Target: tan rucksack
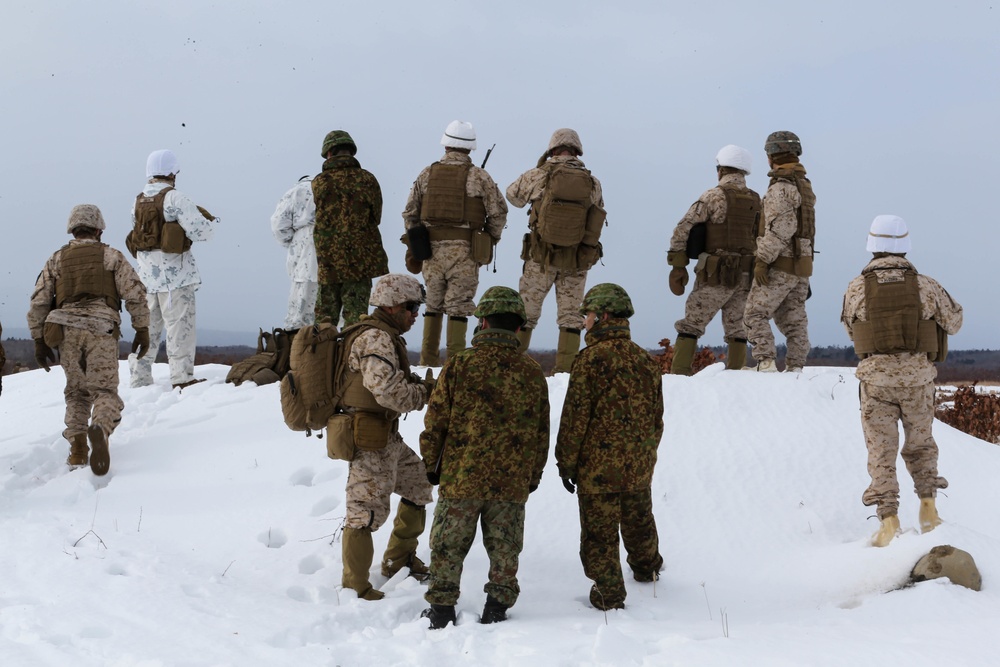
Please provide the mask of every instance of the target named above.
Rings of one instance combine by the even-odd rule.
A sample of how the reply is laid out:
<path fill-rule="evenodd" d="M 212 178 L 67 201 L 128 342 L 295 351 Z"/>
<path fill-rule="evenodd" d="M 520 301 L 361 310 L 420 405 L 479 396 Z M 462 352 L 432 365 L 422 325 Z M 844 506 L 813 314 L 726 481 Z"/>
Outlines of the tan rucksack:
<path fill-rule="evenodd" d="M 335 412 L 339 397 L 335 395 L 335 384 L 334 379 L 339 357 L 342 363 L 347 360 L 343 350 L 344 335 L 331 323 L 319 323 L 299 330 L 292 342 L 290 360 L 290 369 L 282 380 L 280 390 L 282 411 L 286 425 L 293 431 L 306 431 L 307 435 L 325 428 L 329 419 Z"/>
<path fill-rule="evenodd" d="M 593 179 L 588 170 L 559 165 L 551 169 L 537 211 L 537 231 L 542 241 L 555 246 L 575 246 L 585 241 L 588 245 L 596 245 L 604 220 L 603 209 L 591 204 L 591 194 L 594 186 Z"/>

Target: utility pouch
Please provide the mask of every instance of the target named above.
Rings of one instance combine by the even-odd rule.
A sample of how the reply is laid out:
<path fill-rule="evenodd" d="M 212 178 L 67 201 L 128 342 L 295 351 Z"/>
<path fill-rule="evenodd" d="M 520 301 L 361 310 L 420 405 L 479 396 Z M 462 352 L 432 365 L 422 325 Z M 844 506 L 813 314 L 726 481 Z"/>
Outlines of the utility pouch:
<path fill-rule="evenodd" d="M 598 205 L 593 205 L 588 209 L 584 234 L 581 242 L 586 245 L 593 246 L 597 245 L 606 220 L 606 211 Z"/>
<path fill-rule="evenodd" d="M 342 413 L 331 416 L 327 424 L 327 451 L 328 457 L 335 460 L 352 461 L 355 454 L 355 444 L 353 431 L 354 415 Z"/>
<path fill-rule="evenodd" d="M 579 270 L 587 270 L 594 266 L 600 259 L 603 255 L 602 245 L 599 243 L 595 246 L 586 245 L 581 243 L 577 249 L 576 263 Z"/>
<path fill-rule="evenodd" d="M 162 228 L 161 245 L 161 249 L 163 253 L 179 254 L 184 252 L 186 237 L 183 229 L 179 223 L 175 221 L 166 221 Z"/>
<path fill-rule="evenodd" d="M 493 239 L 488 232 L 480 230 L 473 232 L 471 243 L 471 255 L 473 260 L 481 266 L 489 264 L 493 258 Z"/>
<path fill-rule="evenodd" d="M 57 349 L 64 339 L 64 330 L 63 325 L 49 322 L 45 322 L 43 328 L 43 339 L 46 345 L 53 349 Z"/>
<path fill-rule="evenodd" d="M 375 451 L 383 449 L 387 446 L 392 426 L 392 422 L 379 415 L 367 412 L 357 411 L 353 416 L 353 439 L 355 448 L 367 451 Z"/>

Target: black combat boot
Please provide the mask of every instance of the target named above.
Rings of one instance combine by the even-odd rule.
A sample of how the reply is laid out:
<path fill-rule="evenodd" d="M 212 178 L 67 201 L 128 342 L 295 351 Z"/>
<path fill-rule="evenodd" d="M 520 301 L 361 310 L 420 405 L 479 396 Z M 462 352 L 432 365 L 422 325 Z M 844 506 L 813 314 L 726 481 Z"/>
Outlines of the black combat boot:
<path fill-rule="evenodd" d="M 443 605 L 431 604 L 430 608 L 426 609 L 422 612 L 421 617 L 429 618 L 430 622 L 429 629 L 442 629 L 449 623 L 456 624 L 455 606 L 451 605 Z"/>
<path fill-rule="evenodd" d="M 506 621 L 507 617 L 506 612 L 508 607 L 504 605 L 488 594 L 481 618 L 481 624 L 489 624 Z"/>

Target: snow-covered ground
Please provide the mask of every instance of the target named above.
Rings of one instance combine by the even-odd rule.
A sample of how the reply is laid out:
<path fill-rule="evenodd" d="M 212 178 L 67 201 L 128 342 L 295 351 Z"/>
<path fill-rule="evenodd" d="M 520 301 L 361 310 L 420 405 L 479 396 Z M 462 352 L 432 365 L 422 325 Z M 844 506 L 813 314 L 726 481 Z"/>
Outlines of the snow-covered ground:
<path fill-rule="evenodd" d="M 0 409 L 0 665 L 7 666 L 383 665 L 769 665 L 994 665 L 1000 609 L 994 575 L 1000 568 L 1000 449 L 936 422 L 941 472 L 952 484 L 937 501 L 944 524 L 926 535 L 916 533 L 917 501 L 901 467 L 903 535 L 883 550 L 867 546 L 877 522 L 859 500 L 868 481 L 858 411 L 858 386 L 851 369 L 809 368 L 801 375 L 723 372 L 718 364 L 691 378 L 665 376 L 666 427 L 654 482 L 654 505 L 666 569 L 658 585 L 628 582 L 627 609 L 605 614 L 588 606 L 588 585 L 578 559 L 577 499 L 564 491 L 551 460 L 539 489 L 528 501 L 519 600 L 506 624 L 479 625 L 487 563 L 480 543 L 466 561 L 457 627 L 428 631 L 421 585 L 400 575 L 387 582 L 374 569 L 373 581 L 388 597 L 372 604 L 341 588 L 340 529 L 348 464 L 327 459 L 323 441 L 286 430 L 281 418 L 277 386 L 225 385 L 223 365 L 198 368 L 207 383 L 169 392 L 166 365 L 155 365 L 156 387 L 120 390 L 127 405 L 122 424 L 111 440 L 112 472 L 103 478 L 64 466 L 68 446 L 61 438 L 63 373 L 36 371 L 5 377 Z M 969 550 L 983 573 L 984 589 L 977 593 L 939 579 L 900 590 L 917 558 L 940 543 Z M 549 379 L 555 436 L 568 376 Z M 423 415 L 413 413 L 401 424 L 406 441 L 416 447 Z M 377 555 L 389 537 L 385 527 L 375 534 Z M 429 559 L 425 533 L 420 553 Z"/>

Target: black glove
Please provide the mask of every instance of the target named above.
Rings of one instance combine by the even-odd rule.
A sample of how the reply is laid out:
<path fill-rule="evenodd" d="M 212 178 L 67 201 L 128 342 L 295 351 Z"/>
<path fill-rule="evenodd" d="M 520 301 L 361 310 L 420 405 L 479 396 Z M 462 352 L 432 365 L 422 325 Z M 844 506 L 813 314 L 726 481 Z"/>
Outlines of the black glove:
<path fill-rule="evenodd" d="M 575 480 L 569 476 L 561 478 L 562 483 L 565 488 L 569 493 L 574 494 L 576 490 L 575 484 Z"/>
<path fill-rule="evenodd" d="M 533 484 L 529 484 L 529 494 L 534 492 L 538 488 L 538 484 L 531 483 Z"/>
<path fill-rule="evenodd" d="M 39 367 L 44 368 L 45 372 L 50 372 L 50 367 L 49 362 L 56 363 L 56 356 L 52 349 L 47 345 L 45 343 L 43 339 L 39 338 L 39 339 L 34 340 L 35 351 L 34 355 Z"/>
<path fill-rule="evenodd" d="M 433 486 L 439 485 L 440 481 L 440 474 L 438 473 L 427 471 L 426 475 L 428 482 Z"/>
<path fill-rule="evenodd" d="M 135 333 L 135 337 L 132 343 L 131 350 L 133 353 L 137 353 L 137 358 L 143 358 L 149 350 L 150 343 L 149 332 L 148 328 L 136 328 Z"/>

